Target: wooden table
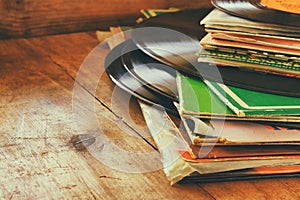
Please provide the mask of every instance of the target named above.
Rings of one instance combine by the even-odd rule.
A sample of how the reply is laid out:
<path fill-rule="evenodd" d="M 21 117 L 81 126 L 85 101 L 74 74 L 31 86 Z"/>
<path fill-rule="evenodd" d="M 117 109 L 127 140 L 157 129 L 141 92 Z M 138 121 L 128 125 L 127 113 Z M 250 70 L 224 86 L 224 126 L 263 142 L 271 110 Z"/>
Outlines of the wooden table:
<path fill-rule="evenodd" d="M 86 134 L 95 135 L 100 130 L 90 129 L 93 124 L 84 119 L 95 114 L 100 128 L 110 141 L 119 147 L 129 152 L 153 153 L 159 155 L 147 130 L 138 106 L 132 101 L 130 113 L 132 119 L 129 123 L 122 115 L 122 106 L 117 109 L 112 109 L 111 97 L 114 86 L 104 73 L 95 93 L 87 82 L 80 85 L 75 81 L 77 73 L 83 61 L 98 42 L 94 33 L 79 33 L 27 39 L 0 40 L 0 82 L 1 86 L 0 111 L 1 117 L 0 126 L 0 199 L 7 199 L 300 199 L 300 178 L 244 181 L 200 184 L 177 184 L 171 187 L 165 176 L 162 169 L 140 173 L 130 173 L 114 169 L 98 160 L 88 149 L 81 148 L 80 143 L 75 145 L 78 134 Z M 74 81 L 83 96 L 78 99 L 83 101 L 87 100 L 94 101 L 94 110 L 90 110 L 83 105 L 81 110 L 82 122 L 80 131 L 74 117 L 74 111 L 72 106 Z M 121 101 L 127 95 L 121 93 L 116 100 Z M 99 62 L 103 69 L 102 61 L 99 55 Z M 103 53 L 107 53 L 107 49 L 103 48 Z M 112 152 L 112 156 L 117 156 Z"/>

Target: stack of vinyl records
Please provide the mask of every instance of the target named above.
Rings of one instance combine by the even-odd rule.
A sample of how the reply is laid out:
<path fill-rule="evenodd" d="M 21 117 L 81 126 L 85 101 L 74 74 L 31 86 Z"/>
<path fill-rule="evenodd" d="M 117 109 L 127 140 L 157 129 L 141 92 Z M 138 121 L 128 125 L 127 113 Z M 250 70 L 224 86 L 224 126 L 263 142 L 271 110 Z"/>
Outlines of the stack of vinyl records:
<path fill-rule="evenodd" d="M 179 182 L 197 182 L 220 181 L 300 176 L 300 90 L 298 86 L 300 78 L 300 25 L 299 4 L 292 10 L 267 1 L 225 0 L 212 0 L 214 8 L 200 9 L 173 12 L 151 17 L 138 24 L 131 32 L 131 38 L 112 49 L 105 62 L 107 74 L 116 85 L 133 95 L 138 99 L 149 129 L 161 153 L 165 174 L 172 184 Z M 164 121 L 162 128 L 156 128 Z M 290 4 L 297 4 L 291 1 Z"/>

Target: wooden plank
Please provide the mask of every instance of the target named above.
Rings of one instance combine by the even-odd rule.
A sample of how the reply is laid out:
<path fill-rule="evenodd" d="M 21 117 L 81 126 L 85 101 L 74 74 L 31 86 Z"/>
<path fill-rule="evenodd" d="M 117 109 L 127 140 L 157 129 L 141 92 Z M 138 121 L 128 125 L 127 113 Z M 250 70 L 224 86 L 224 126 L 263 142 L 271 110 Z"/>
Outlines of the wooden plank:
<path fill-rule="evenodd" d="M 101 28 L 105 29 L 109 26 L 127 24 L 134 24 L 136 19 L 141 15 L 139 11 L 145 8 L 162 8 L 177 7 L 182 9 L 195 8 L 206 6 L 210 6 L 210 1 L 208 0 L 194 2 L 177 0 L 173 1 L 160 1 L 118 0 L 87 0 L 85 1 L 75 0 L 0 0 L 0 38 L 17 37 L 29 37 L 53 34 L 74 32 L 91 30 L 95 30 Z"/>
<path fill-rule="evenodd" d="M 109 52 L 107 45 L 101 45 L 97 50 L 96 55 L 99 54 L 99 58 L 97 57 L 96 63 L 89 67 L 84 71 L 85 75 L 83 82 L 85 88 L 92 92 L 94 89 L 90 88 L 94 81 L 100 82 L 94 94 L 101 102 L 114 112 L 114 114 L 127 123 L 137 132 L 149 140 L 149 142 L 154 146 L 156 145 L 151 138 L 139 108 L 136 103 L 131 103 L 127 106 L 118 106 L 118 103 L 122 105 L 122 102 L 114 102 L 124 98 L 123 104 L 125 104 L 125 100 L 129 98 L 128 94 L 119 89 L 111 82 L 106 73 L 103 73 L 102 77 L 99 80 L 94 78 L 95 70 L 99 69 L 99 71 L 104 68 L 103 64 L 105 55 Z M 81 66 L 82 62 L 94 48 L 91 47 L 96 47 L 99 43 L 96 39 L 95 33 L 85 35 L 86 37 L 79 40 L 77 38 L 77 34 L 73 34 L 39 38 L 34 38 L 30 39 L 32 47 L 48 56 L 52 62 L 61 67 L 74 79 L 76 78 L 78 70 Z M 53 38 L 63 38 L 61 43 L 54 42 Z M 50 45 L 53 49 L 50 51 L 43 47 Z M 113 93 L 115 95 L 113 99 L 112 98 Z M 70 49 L 72 49 L 72 53 L 70 53 Z"/>
<path fill-rule="evenodd" d="M 52 36 L 37 38 L 0 41 L 0 82 L 1 86 L 0 111 L 1 118 L 0 123 L 0 199 L 123 199 L 280 199 L 299 199 L 300 178 L 296 178 L 199 184 L 170 186 L 162 170 L 145 173 L 128 173 L 116 170 L 98 160 L 90 149 L 79 151 L 69 142 L 78 132 L 73 116 L 72 98 L 75 76 L 83 60 L 98 43 L 94 34 L 81 33 L 77 34 Z M 127 151 L 144 153 L 156 151 L 145 140 L 133 135 L 137 133 L 129 128 L 125 122 L 115 115 L 122 115 L 121 110 L 114 114 L 109 99 L 113 85 L 104 75 L 104 82 L 100 84 L 96 95 L 102 104 L 87 91 L 82 88 L 83 96 L 95 102 L 95 110 L 81 109 L 87 118 L 96 112 L 98 120 L 105 134 L 111 141 Z M 94 124 L 83 119 L 87 133 L 92 133 Z M 138 121 L 142 119 L 138 110 L 135 114 Z M 93 144 L 101 144 L 101 141 L 97 141 Z M 120 94 L 120 102 L 123 96 Z"/>
<path fill-rule="evenodd" d="M 266 180 L 246 181 L 242 181 L 219 183 L 199 184 L 199 195 L 206 194 L 207 198 L 220 199 L 239 199 L 243 198 L 252 199 L 271 199 L 279 197 L 283 199 L 299 199 L 299 190 L 300 178 L 289 178 L 287 179 L 276 179 Z M 55 63 L 59 65 L 74 78 L 76 77 L 76 73 L 85 57 L 97 44 L 94 33 L 83 35 L 78 40 L 78 34 L 65 35 L 40 38 L 34 38 L 30 40 L 32 45 L 39 51 L 49 55 Z M 98 88 L 96 92 L 96 97 L 111 109 L 112 109 L 111 102 L 111 96 L 114 86 L 105 74 L 100 81 Z M 146 175 L 155 184 L 166 181 L 166 179 L 163 175 L 159 177 L 153 177 L 152 172 Z M 137 109 L 133 109 L 136 113 L 136 117 L 133 121 L 137 124 L 144 124 L 140 115 Z M 183 185 L 176 185 L 175 188 L 182 187 L 185 192 L 189 191 L 191 186 Z M 48 44 L 50 44 L 55 50 L 50 51 L 46 49 L 43 50 L 43 46 Z M 143 131 L 143 130 L 133 124 L 130 125 L 138 132 Z M 122 110 L 113 110 L 116 114 L 122 117 Z M 63 50 L 61 46 L 68 47 L 65 49 L 72 49 L 73 54 L 68 50 Z M 55 42 L 61 38 L 63 39 L 61 43 Z M 153 141 L 149 138 L 146 139 L 150 141 L 148 142 L 153 144 Z M 103 49 L 103 53 L 107 53 L 107 49 Z M 139 135 L 147 136 L 143 132 Z M 99 64 L 101 57 L 99 54 Z M 87 77 L 92 77 L 90 73 Z M 157 179 L 159 180 L 157 182 L 153 181 Z M 90 85 L 86 85 L 87 89 Z M 272 192 L 272 190 L 276 190 L 276 192 Z M 168 191 L 170 189 L 164 189 Z M 289 192 L 291 194 L 287 196 Z M 176 198 L 173 195 L 172 198 Z"/>
<path fill-rule="evenodd" d="M 0 113 L 1 118 L 0 125 L 1 129 L 0 134 L 0 199 L 7 199 L 137 199 L 174 199 L 191 198 L 209 199 L 209 196 L 196 185 L 171 187 L 163 174 L 162 170 L 151 172 L 134 174 L 112 169 L 117 166 L 109 166 L 96 159 L 94 155 L 87 150 L 79 151 L 71 145 L 69 141 L 78 134 L 73 116 L 72 103 L 72 90 L 75 82 L 62 67 L 77 66 L 93 46 L 88 45 L 97 42 L 87 34 L 76 34 L 69 37 L 62 37 L 58 36 L 36 39 L 34 41 L 22 39 L 16 40 L 0 40 L 0 82 L 1 86 Z M 109 110 L 98 102 L 86 90 L 82 89 L 85 98 L 90 98 L 95 101 L 95 110 L 81 109 L 86 116 L 96 115 L 102 129 L 112 142 L 129 152 L 154 152 L 158 155 L 149 144 L 139 137 L 133 137 L 122 131 L 122 126 L 128 126 L 120 120 Z M 66 59 L 68 64 L 59 66 L 49 57 L 54 52 L 59 51 L 58 44 L 64 44 L 65 51 L 61 50 L 61 60 Z M 86 124 L 86 131 L 90 131 L 94 124 Z M 81 41 L 81 45 L 74 47 L 74 41 Z M 37 40 L 46 46 L 36 45 Z M 76 58 L 73 62 L 72 57 Z"/>

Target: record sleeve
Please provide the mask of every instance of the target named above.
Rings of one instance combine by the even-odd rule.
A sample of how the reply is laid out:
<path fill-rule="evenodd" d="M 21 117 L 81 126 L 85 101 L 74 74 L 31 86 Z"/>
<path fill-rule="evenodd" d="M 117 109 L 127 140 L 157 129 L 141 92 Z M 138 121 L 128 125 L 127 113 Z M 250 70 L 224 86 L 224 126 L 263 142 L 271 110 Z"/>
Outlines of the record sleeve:
<path fill-rule="evenodd" d="M 287 176 L 289 175 L 294 176 L 299 175 L 299 155 L 283 156 L 267 156 L 262 159 L 247 159 L 249 158 L 235 160 L 225 159 L 203 158 L 197 159 L 190 157 L 189 145 L 186 143 L 178 129 L 170 118 L 170 116 L 158 110 L 151 108 L 140 101 L 140 104 L 145 120 L 162 157 L 163 169 L 171 184 L 174 184 L 179 181 L 192 183 L 191 182 L 221 181 L 244 180 L 255 178 L 265 178 L 276 177 L 279 175 Z M 164 121 L 164 127 L 157 132 L 157 125 L 151 116 L 155 116 L 156 121 Z M 273 169 L 264 167 L 274 167 Z M 179 151 L 181 150 L 186 152 Z"/>
<path fill-rule="evenodd" d="M 227 102 L 225 103 L 219 99 L 219 97 L 212 92 L 204 82 L 179 73 L 177 73 L 177 82 L 179 97 L 179 105 L 178 109 L 182 116 L 187 117 L 194 117 L 204 119 L 220 119 L 244 121 L 253 121 L 276 122 L 287 122 L 300 123 L 300 115 L 270 115 L 266 114 L 250 116 L 239 116 L 232 110 L 227 106 Z"/>

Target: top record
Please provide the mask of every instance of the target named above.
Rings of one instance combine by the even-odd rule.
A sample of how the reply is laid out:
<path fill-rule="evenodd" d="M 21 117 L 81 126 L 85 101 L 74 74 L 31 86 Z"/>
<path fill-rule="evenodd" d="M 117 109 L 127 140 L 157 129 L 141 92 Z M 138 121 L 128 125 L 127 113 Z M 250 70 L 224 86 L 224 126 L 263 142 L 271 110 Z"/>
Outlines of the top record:
<path fill-rule="evenodd" d="M 198 65 L 196 53 L 200 50 L 200 40 L 206 33 L 204 27 L 200 26 L 200 20 L 206 16 L 213 8 L 201 8 L 203 9 L 198 9 L 182 11 L 164 14 L 146 20 L 141 23 L 136 25 L 135 29 L 132 30 L 132 39 L 137 46 L 145 53 L 157 60 L 165 64 L 169 65 L 186 72 L 196 75 L 197 71 L 194 66 Z"/>
<path fill-rule="evenodd" d="M 212 4 L 217 8 L 227 13 L 240 17 L 255 21 L 266 23 L 281 25 L 287 26 L 300 27 L 300 15 L 273 9 L 267 7 L 260 2 L 260 0 L 212 0 Z"/>

